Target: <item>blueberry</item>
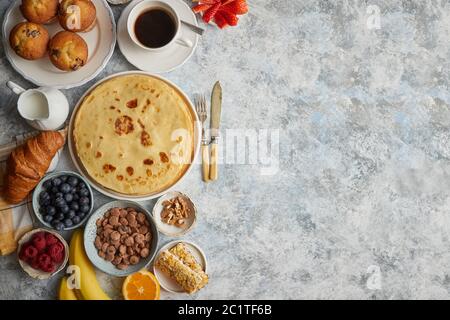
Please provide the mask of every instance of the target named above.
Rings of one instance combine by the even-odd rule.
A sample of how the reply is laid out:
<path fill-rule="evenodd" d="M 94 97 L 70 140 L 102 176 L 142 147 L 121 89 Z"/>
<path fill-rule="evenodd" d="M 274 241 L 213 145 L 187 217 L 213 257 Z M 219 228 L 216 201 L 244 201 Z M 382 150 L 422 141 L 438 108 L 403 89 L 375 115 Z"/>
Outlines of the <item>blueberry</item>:
<path fill-rule="evenodd" d="M 60 210 L 60 212 L 65 214 L 69 212 L 70 210 L 68 205 L 66 203 L 66 205 L 61 207 Z"/>
<path fill-rule="evenodd" d="M 56 224 L 56 230 L 60 231 L 64 230 L 65 225 L 63 224 L 65 223 L 60 222 Z"/>
<path fill-rule="evenodd" d="M 39 212 L 41 215 L 45 215 L 46 213 L 46 208 L 42 206 L 39 208 Z"/>
<path fill-rule="evenodd" d="M 76 214 L 74 210 L 72 210 L 68 211 L 65 215 L 65 218 L 67 218 L 71 219 L 76 216 Z"/>
<path fill-rule="evenodd" d="M 51 199 L 49 199 L 51 198 L 40 201 L 39 202 L 40 205 L 45 207 L 46 206 L 50 205 L 51 203 Z"/>
<path fill-rule="evenodd" d="M 47 180 L 41 185 L 47 190 L 51 189 L 52 185 L 52 184 L 51 180 Z"/>
<path fill-rule="evenodd" d="M 60 208 L 66 205 L 66 203 L 64 199 L 65 198 L 56 198 L 54 202 L 56 204 L 54 205 Z"/>
<path fill-rule="evenodd" d="M 54 218 L 50 215 L 45 215 L 47 216 L 44 216 L 43 220 L 48 223 L 50 223 L 53 219 Z"/>
<path fill-rule="evenodd" d="M 75 187 L 78 183 L 79 181 L 77 180 L 79 179 L 73 176 L 72 176 L 70 177 L 69 177 L 67 181 L 71 186 Z"/>
<path fill-rule="evenodd" d="M 55 195 L 55 194 L 59 193 L 59 189 L 57 187 L 53 186 L 50 190 L 51 193 Z"/>
<path fill-rule="evenodd" d="M 62 182 L 60 178 L 57 177 L 52 180 L 52 184 L 54 187 L 58 187 Z"/>
<path fill-rule="evenodd" d="M 81 222 L 81 218 L 78 216 L 74 216 L 72 219 L 73 224 L 79 224 Z"/>
<path fill-rule="evenodd" d="M 71 227 L 73 224 L 72 220 L 70 219 L 65 219 L 64 221 L 64 225 L 67 227 Z"/>
<path fill-rule="evenodd" d="M 66 182 L 67 181 L 69 177 L 67 175 L 64 175 L 59 177 L 60 178 L 62 182 Z"/>
<path fill-rule="evenodd" d="M 64 213 L 58 212 L 60 213 L 56 214 L 56 219 L 59 220 L 63 220 L 65 217 Z"/>
<path fill-rule="evenodd" d="M 80 207 L 80 211 L 83 213 L 85 213 L 89 212 L 90 208 L 90 206 L 86 204 L 85 205 L 81 205 Z"/>
<path fill-rule="evenodd" d="M 56 214 L 56 210 L 55 207 L 51 206 L 48 206 L 46 209 L 46 214 L 50 216 L 52 216 Z"/>
<path fill-rule="evenodd" d="M 78 202 L 79 202 L 80 205 L 87 205 L 91 202 L 90 201 L 88 197 L 81 197 Z"/>
<path fill-rule="evenodd" d="M 79 195 L 75 193 L 74 195 L 73 193 L 73 201 L 77 201 L 81 198 L 80 197 Z"/>
<path fill-rule="evenodd" d="M 77 212 L 77 216 L 82 220 L 86 215 L 85 213 L 81 212 Z"/>
<path fill-rule="evenodd" d="M 59 220 L 54 218 L 51 223 L 51 224 L 55 229 L 56 227 L 56 225 L 61 221 Z"/>
<path fill-rule="evenodd" d="M 70 204 L 69 208 L 70 206 L 70 210 L 71 209 L 75 211 L 78 211 L 79 209 L 79 204 L 76 202 L 72 201 Z"/>
<path fill-rule="evenodd" d="M 70 193 L 68 193 L 64 195 L 64 200 L 67 202 L 72 202 L 73 198 L 73 195 Z"/>
<path fill-rule="evenodd" d="M 84 197 L 88 197 L 90 194 L 88 189 L 84 188 L 85 189 L 81 189 L 78 193 L 79 195 Z"/>
<path fill-rule="evenodd" d="M 72 188 L 68 183 L 65 183 L 61 184 L 59 188 L 61 192 L 65 193 L 63 194 L 69 193 L 72 189 Z"/>
<path fill-rule="evenodd" d="M 50 199 L 50 196 L 48 192 L 44 191 L 42 191 L 41 193 L 40 191 L 39 198 L 40 199 L 44 199 L 42 200 L 46 199 Z"/>

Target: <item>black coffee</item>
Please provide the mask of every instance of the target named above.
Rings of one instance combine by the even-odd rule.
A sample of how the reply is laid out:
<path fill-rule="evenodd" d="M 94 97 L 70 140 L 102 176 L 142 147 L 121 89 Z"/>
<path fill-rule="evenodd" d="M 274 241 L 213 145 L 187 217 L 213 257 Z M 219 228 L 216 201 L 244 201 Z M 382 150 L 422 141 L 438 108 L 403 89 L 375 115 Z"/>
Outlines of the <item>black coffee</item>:
<path fill-rule="evenodd" d="M 176 26 L 175 22 L 170 14 L 164 10 L 160 9 L 152 9 L 142 13 L 136 20 L 134 28 L 137 39 L 145 46 L 149 48 L 157 48 L 162 47 L 170 42 L 174 38 L 176 31 Z"/>

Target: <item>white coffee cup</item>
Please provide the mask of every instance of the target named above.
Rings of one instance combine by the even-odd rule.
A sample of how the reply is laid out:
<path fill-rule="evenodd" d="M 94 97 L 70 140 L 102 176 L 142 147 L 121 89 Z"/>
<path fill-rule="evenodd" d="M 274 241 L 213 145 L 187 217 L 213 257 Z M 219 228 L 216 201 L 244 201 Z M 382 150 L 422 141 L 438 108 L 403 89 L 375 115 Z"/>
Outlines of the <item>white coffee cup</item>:
<path fill-rule="evenodd" d="M 189 39 L 182 37 L 180 30 L 182 25 L 179 17 L 177 13 L 174 8 L 167 3 L 161 1 L 153 0 L 143 0 L 134 6 L 134 8 L 130 11 L 127 22 L 127 27 L 129 35 L 135 44 L 144 49 L 150 51 L 161 51 L 165 49 L 174 43 L 190 48 L 194 45 Z M 175 34 L 170 42 L 161 47 L 155 48 L 151 48 L 143 45 L 138 39 L 135 33 L 134 27 L 137 19 L 143 13 L 154 9 L 161 9 L 168 13 L 171 17 L 175 25 Z"/>

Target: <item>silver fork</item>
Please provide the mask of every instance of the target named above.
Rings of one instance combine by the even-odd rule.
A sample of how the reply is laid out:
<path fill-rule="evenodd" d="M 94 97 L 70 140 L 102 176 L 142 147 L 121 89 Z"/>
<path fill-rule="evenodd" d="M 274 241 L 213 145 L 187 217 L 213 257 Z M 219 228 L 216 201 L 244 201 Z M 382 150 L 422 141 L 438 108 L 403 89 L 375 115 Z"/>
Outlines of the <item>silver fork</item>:
<path fill-rule="evenodd" d="M 196 110 L 200 121 L 202 125 L 202 138 L 201 142 L 202 164 L 202 171 L 203 181 L 208 182 L 209 180 L 209 142 L 207 139 L 205 131 L 205 123 L 207 119 L 207 114 L 206 99 L 204 95 L 196 95 L 195 100 Z"/>

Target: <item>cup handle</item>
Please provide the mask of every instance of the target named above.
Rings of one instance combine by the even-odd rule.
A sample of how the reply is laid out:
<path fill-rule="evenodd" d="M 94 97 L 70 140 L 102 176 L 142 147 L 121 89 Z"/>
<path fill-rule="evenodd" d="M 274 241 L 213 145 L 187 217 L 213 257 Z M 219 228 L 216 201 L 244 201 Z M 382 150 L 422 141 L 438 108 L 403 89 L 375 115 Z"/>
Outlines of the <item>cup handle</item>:
<path fill-rule="evenodd" d="M 8 81 L 7 84 L 8 88 L 10 88 L 15 94 L 19 95 L 26 91 L 26 90 L 17 84 L 11 81 Z"/>
<path fill-rule="evenodd" d="M 178 44 L 188 48 L 192 48 L 193 47 L 193 43 L 190 40 L 182 38 L 177 38 L 175 42 Z"/>

